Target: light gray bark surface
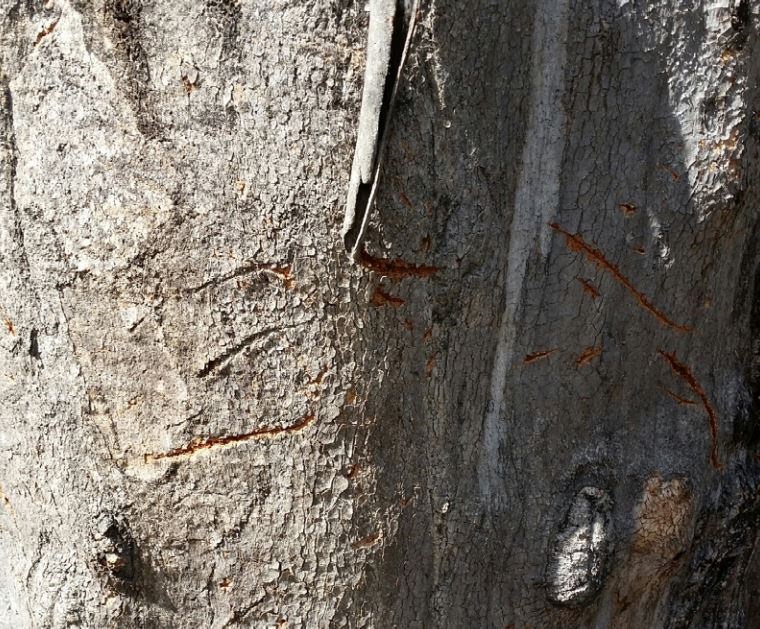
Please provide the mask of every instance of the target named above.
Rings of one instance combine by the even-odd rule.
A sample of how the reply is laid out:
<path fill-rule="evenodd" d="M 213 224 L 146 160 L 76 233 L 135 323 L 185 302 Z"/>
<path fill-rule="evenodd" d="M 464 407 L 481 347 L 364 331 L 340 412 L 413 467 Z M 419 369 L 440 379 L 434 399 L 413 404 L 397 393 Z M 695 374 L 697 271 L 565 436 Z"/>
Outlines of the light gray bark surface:
<path fill-rule="evenodd" d="M 424 1 L 392 124 L 376 206 L 359 265 L 349 263 L 339 235 L 361 97 L 367 22 L 363 3 L 352 0 L 145 0 L 0 0 L 0 623 L 4 627 L 746 627 L 758 622 L 760 562 L 752 557 L 760 508 L 760 300 L 758 234 L 760 8 L 747 0 Z"/>

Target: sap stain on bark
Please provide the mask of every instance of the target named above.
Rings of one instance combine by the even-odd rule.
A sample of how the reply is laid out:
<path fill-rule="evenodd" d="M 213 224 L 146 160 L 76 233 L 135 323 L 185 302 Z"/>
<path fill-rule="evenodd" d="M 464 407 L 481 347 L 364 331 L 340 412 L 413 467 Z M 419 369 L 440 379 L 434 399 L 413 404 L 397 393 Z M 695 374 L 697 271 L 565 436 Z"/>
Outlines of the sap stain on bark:
<path fill-rule="evenodd" d="M 546 576 L 549 599 L 557 604 L 568 605 L 581 605 L 593 599 L 600 592 L 607 570 L 608 558 L 612 549 L 612 524 L 611 515 L 613 504 L 612 499 L 607 491 L 598 487 L 586 486 L 579 491 L 573 499 L 550 552 Z"/>

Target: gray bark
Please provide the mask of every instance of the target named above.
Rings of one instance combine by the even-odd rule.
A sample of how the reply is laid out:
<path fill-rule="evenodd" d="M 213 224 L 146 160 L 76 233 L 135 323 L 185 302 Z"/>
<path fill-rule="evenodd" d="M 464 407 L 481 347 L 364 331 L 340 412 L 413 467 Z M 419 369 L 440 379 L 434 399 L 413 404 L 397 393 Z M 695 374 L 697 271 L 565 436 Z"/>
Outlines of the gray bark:
<path fill-rule="evenodd" d="M 760 301 L 758 187 L 760 179 L 760 7 L 748 0 L 650 0 L 423 1 L 395 110 L 365 252 L 351 265 L 339 236 L 361 98 L 367 23 L 363 2 L 352 0 L 145 0 L 1 0 L 0 16 L 0 627 L 747 627 L 757 623 L 760 558 L 755 548 L 760 486 Z"/>

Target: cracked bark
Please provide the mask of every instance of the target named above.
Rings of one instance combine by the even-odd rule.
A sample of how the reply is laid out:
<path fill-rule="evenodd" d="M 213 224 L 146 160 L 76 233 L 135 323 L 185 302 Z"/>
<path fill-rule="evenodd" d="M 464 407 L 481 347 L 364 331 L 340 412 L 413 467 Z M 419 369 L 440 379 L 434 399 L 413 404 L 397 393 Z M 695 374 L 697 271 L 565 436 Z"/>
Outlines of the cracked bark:
<path fill-rule="evenodd" d="M 349 265 L 339 236 L 361 96 L 367 17 L 359 2 L 60 0 L 41 3 L 0 1 L 0 561 L 0 627 L 752 627 L 759 615 L 760 560 L 756 546 L 760 480 L 760 112 L 760 9 L 748 0 L 423 2 L 390 127 L 375 208 L 357 265 Z"/>

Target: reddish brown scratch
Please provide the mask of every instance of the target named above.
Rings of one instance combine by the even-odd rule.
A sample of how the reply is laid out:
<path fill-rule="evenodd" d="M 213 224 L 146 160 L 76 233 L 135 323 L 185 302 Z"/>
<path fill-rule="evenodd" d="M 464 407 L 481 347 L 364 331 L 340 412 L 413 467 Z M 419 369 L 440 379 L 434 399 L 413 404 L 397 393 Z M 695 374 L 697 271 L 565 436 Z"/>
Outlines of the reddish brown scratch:
<path fill-rule="evenodd" d="M 715 411 L 710 403 L 704 390 L 686 365 L 680 362 L 674 353 L 669 353 L 659 348 L 658 353 L 666 359 L 674 373 L 682 379 L 700 400 L 708 417 L 712 443 L 710 458 L 711 465 L 716 469 L 722 469 L 722 465 L 719 460 L 718 451 L 718 433 L 717 416 Z"/>
<path fill-rule="evenodd" d="M 523 360 L 523 364 L 528 364 L 536 362 L 546 358 L 559 351 L 560 351 L 559 347 L 553 349 L 533 352 L 526 355 Z"/>
<path fill-rule="evenodd" d="M 676 170 L 669 166 L 662 164 L 658 164 L 657 167 L 662 170 L 668 173 L 673 181 L 675 182 L 679 180 L 680 176 L 676 171 Z"/>
<path fill-rule="evenodd" d="M 357 549 L 362 548 L 368 548 L 373 546 L 381 539 L 381 534 L 378 532 L 366 536 L 352 543 L 352 547 Z"/>
<path fill-rule="evenodd" d="M 213 437 L 206 439 L 195 440 L 186 446 L 180 447 L 161 453 L 150 453 L 143 455 L 144 461 L 165 459 L 194 454 L 199 451 L 242 442 L 255 439 L 273 437 L 281 434 L 298 432 L 311 424 L 316 417 L 312 414 L 307 414 L 298 422 L 289 426 L 279 427 L 270 427 L 259 429 L 242 434 Z"/>
<path fill-rule="evenodd" d="M 56 19 L 48 25 L 44 27 L 37 35 L 35 41 L 35 46 L 39 44 L 42 40 L 46 36 L 53 32 L 59 21 L 59 19 Z"/>
<path fill-rule="evenodd" d="M 344 476 L 349 479 L 355 479 L 358 475 L 360 471 L 360 467 L 356 464 L 352 464 L 349 468 L 344 471 Z"/>
<path fill-rule="evenodd" d="M 582 285 L 585 293 L 589 295 L 592 299 L 596 299 L 600 297 L 600 293 L 598 289 L 588 280 L 581 278 L 576 278 Z"/>
<path fill-rule="evenodd" d="M 675 400 L 677 404 L 684 406 L 689 405 L 697 405 L 699 402 L 686 398 L 685 398 L 666 388 L 661 386 L 664 392 L 670 397 Z"/>
<path fill-rule="evenodd" d="M 390 294 L 384 291 L 378 286 L 375 290 L 370 301 L 373 305 L 378 306 L 389 305 L 395 308 L 397 308 L 405 304 L 405 300 L 399 297 Z"/>
<path fill-rule="evenodd" d="M 439 271 L 438 267 L 419 265 L 419 266 L 400 259 L 391 259 L 379 258 L 372 256 L 363 249 L 359 251 L 357 261 L 361 265 L 384 276 L 394 279 L 400 279 L 406 277 L 418 277 L 425 278 L 430 277 Z"/>
<path fill-rule="evenodd" d="M 603 347 L 599 346 L 590 346 L 585 349 L 579 356 L 576 360 L 576 366 L 579 367 L 584 366 L 588 364 L 603 353 Z"/>
<path fill-rule="evenodd" d="M 644 255 L 646 254 L 646 250 L 643 246 L 639 245 L 637 246 L 632 247 L 632 250 L 636 253 L 640 255 Z"/>
<path fill-rule="evenodd" d="M 621 273 L 618 267 L 606 259 L 600 250 L 587 243 L 578 235 L 569 233 L 556 223 L 549 223 L 551 228 L 565 236 L 568 249 L 581 253 L 590 261 L 611 274 L 613 278 L 630 292 L 641 307 L 652 315 L 658 322 L 679 332 L 690 332 L 690 327 L 676 324 L 652 304 L 645 295 L 635 288 L 631 281 Z"/>
<path fill-rule="evenodd" d="M 285 287 L 289 289 L 293 287 L 294 281 L 291 274 L 291 269 L 289 265 L 279 266 L 270 265 L 272 266 L 262 266 L 262 270 L 270 273 L 282 281 Z"/>
<path fill-rule="evenodd" d="M 400 199 L 405 206 L 410 209 L 412 209 L 413 205 L 409 199 L 405 194 L 403 191 L 399 191 L 399 195 Z"/>
<path fill-rule="evenodd" d="M 637 210 L 636 206 L 630 203 L 623 203 L 618 206 L 626 217 L 632 216 Z"/>
<path fill-rule="evenodd" d="M 313 384 L 317 385 L 321 383 L 324 377 L 328 371 L 328 366 L 325 365 L 314 378 L 308 381 L 308 384 Z"/>
<path fill-rule="evenodd" d="M 7 319 L 4 322 L 7 329 L 9 333 L 15 335 L 15 329 L 13 324 L 11 320 Z"/>

